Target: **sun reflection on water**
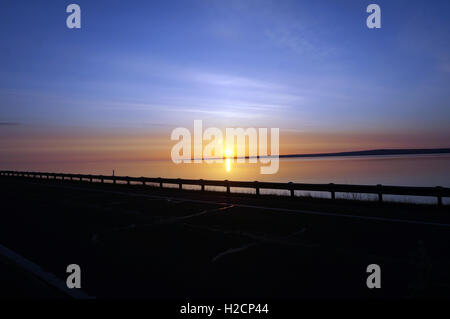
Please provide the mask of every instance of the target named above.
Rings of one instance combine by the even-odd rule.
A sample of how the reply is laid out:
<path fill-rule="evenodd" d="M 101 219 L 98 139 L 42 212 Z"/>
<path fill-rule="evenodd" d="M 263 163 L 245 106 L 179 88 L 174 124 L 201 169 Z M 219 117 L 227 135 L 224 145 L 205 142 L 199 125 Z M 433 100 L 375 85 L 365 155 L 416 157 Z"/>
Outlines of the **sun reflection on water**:
<path fill-rule="evenodd" d="M 225 162 L 226 166 L 226 171 L 229 172 L 231 171 L 231 159 L 228 157 L 231 157 L 233 155 L 231 150 L 226 148 L 224 153 L 226 158 Z"/>
<path fill-rule="evenodd" d="M 231 161 L 228 157 L 226 160 L 226 171 L 229 172 L 231 171 Z"/>

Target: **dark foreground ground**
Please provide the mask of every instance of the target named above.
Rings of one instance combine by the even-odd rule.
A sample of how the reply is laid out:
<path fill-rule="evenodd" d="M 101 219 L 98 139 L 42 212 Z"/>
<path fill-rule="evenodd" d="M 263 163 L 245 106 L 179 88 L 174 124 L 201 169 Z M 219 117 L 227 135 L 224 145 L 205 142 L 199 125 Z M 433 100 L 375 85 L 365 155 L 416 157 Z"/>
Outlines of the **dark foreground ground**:
<path fill-rule="evenodd" d="M 290 199 L 283 197 L 254 197 L 185 191 L 138 186 L 89 184 L 80 182 L 42 181 L 22 178 L 0 177 L 0 244 L 19 254 L 65 282 L 67 264 L 79 264 L 82 271 L 82 290 L 89 295 L 99 297 L 201 298 L 217 297 L 248 298 L 369 298 L 450 297 L 450 211 L 448 206 L 443 207 L 370 202 L 317 200 L 309 198 Z M 0 297 L 63 297 L 62 293 L 0 257 Z M 381 289 L 371 289 L 366 286 L 368 264 L 378 264 L 381 268 Z"/>

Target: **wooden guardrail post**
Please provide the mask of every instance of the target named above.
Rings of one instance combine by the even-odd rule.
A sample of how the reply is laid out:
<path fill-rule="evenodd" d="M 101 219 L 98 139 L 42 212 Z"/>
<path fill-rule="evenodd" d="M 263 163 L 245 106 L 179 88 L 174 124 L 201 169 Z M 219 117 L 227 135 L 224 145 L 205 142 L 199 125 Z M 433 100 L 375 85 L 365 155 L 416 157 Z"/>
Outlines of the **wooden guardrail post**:
<path fill-rule="evenodd" d="M 255 186 L 256 194 L 257 195 L 259 196 L 260 194 L 260 190 L 259 186 L 258 181 L 254 181 Z"/>
<path fill-rule="evenodd" d="M 181 180 L 182 179 L 178 178 L 178 184 L 179 188 L 178 186 L 179 190 L 182 190 L 182 185 Z"/>
<path fill-rule="evenodd" d="M 334 200 L 335 200 L 335 194 L 334 183 L 329 183 L 330 191 L 331 195 L 331 199 Z"/>
<path fill-rule="evenodd" d="M 116 184 L 116 179 L 117 178 L 113 177 L 113 184 Z"/>
<path fill-rule="evenodd" d="M 442 188 L 441 186 L 437 186 L 436 188 L 437 198 L 437 204 L 438 206 L 442 206 L 443 205 L 442 198 Z"/>
<path fill-rule="evenodd" d="M 230 194 L 230 185 L 228 180 L 225 180 L 226 186 L 226 190 L 227 194 Z"/>
<path fill-rule="evenodd" d="M 162 179 L 161 177 L 158 177 L 160 188 L 163 188 L 163 184 Z"/>
<path fill-rule="evenodd" d="M 201 186 L 201 191 L 204 192 L 205 190 L 205 185 L 202 178 L 201 180 L 200 178 L 199 182 Z"/>
<path fill-rule="evenodd" d="M 143 176 L 141 177 L 143 186 L 146 186 L 146 181 L 145 181 Z"/>
<path fill-rule="evenodd" d="M 292 182 L 287 183 L 289 184 L 290 195 L 292 199 L 293 198 L 295 197 L 295 193 L 294 189 L 293 184 Z"/>
<path fill-rule="evenodd" d="M 378 192 L 378 201 L 381 203 L 383 200 L 382 186 L 381 184 L 377 184 Z"/>
<path fill-rule="evenodd" d="M 130 185 L 130 177 L 128 176 L 126 177 L 127 181 L 127 185 Z"/>

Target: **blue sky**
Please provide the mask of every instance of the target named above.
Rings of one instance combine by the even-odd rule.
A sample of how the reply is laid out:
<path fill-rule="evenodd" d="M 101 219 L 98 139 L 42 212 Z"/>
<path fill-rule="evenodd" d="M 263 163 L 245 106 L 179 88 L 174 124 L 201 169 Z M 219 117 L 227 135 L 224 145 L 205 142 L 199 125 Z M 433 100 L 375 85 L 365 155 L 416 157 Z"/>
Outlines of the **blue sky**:
<path fill-rule="evenodd" d="M 196 0 L 174 1 L 41 1 L 5 0 L 0 11 L 0 122 L 38 127 L 53 126 L 87 128 L 123 129 L 189 126 L 194 119 L 202 119 L 210 126 L 251 126 L 279 127 L 282 131 L 303 132 L 400 132 L 406 136 L 412 131 L 432 134 L 444 145 L 450 136 L 450 36 L 450 1 L 376 1 L 382 11 L 382 29 L 367 29 L 365 8 L 371 1 L 346 0 L 286 1 L 245 0 L 237 1 Z M 72 2 L 81 5 L 82 27 L 79 31 L 66 28 L 66 6 Z"/>

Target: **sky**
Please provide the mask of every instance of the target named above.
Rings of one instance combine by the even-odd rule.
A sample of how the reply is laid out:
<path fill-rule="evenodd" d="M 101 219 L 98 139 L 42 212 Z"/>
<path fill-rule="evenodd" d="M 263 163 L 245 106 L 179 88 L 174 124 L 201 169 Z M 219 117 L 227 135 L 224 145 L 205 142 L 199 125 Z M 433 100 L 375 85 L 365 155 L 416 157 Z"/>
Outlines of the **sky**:
<path fill-rule="evenodd" d="M 309 1 L 268 0 L 92 1 L 45 1 L 3 0 L 0 17 L 0 165 L 26 161 L 79 161 L 169 159 L 171 146 L 170 133 L 176 127 L 192 128 L 194 119 L 202 119 L 205 127 L 280 127 L 280 154 L 361 150 L 374 148 L 449 147 L 450 135 L 450 1 L 402 1 L 321 0 Z M 366 25 L 366 6 L 376 2 L 381 8 L 381 29 L 369 29 Z M 66 5 L 77 3 L 81 8 L 81 29 L 67 29 Z"/>

